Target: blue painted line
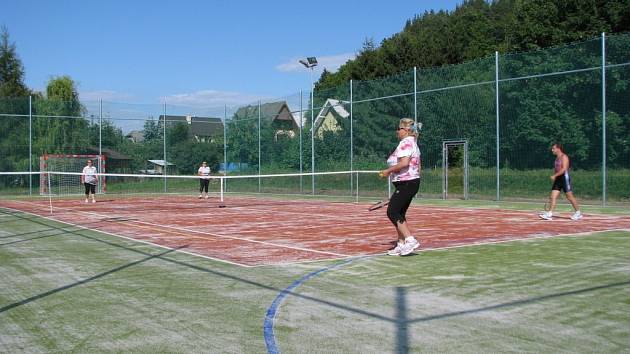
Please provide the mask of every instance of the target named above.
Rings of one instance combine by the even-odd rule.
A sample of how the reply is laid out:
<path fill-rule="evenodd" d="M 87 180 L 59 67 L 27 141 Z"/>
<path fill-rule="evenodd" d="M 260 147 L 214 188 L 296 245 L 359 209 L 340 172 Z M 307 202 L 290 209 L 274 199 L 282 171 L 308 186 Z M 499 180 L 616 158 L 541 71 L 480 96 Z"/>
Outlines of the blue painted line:
<path fill-rule="evenodd" d="M 318 275 L 323 272 L 345 265 L 361 257 L 352 258 L 345 261 L 310 273 L 295 281 L 289 286 L 280 292 L 276 297 L 266 312 L 263 329 L 266 346 L 269 354 L 279 354 L 280 352 L 275 341 L 274 330 L 274 321 L 279 307 L 287 295 L 291 293 L 294 289 L 308 280 Z"/>

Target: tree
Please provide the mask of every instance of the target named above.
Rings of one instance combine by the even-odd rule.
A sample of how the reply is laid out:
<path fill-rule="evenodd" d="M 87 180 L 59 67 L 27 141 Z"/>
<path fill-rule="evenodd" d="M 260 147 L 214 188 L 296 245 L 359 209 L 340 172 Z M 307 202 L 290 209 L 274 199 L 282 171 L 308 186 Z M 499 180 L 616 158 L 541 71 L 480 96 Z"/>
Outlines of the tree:
<path fill-rule="evenodd" d="M 34 120 L 33 127 L 34 145 L 39 153 L 83 153 L 89 145 L 89 122 L 83 117 L 85 109 L 80 102 L 76 86 L 73 80 L 68 76 L 52 77 L 46 89 L 47 98 L 34 98 L 33 103 L 33 114 L 37 116 Z"/>
<path fill-rule="evenodd" d="M 0 97 L 22 97 L 30 95 L 30 91 L 23 82 L 24 71 L 22 63 L 17 54 L 15 43 L 10 43 L 9 38 L 8 28 L 2 25 L 0 37 Z"/>

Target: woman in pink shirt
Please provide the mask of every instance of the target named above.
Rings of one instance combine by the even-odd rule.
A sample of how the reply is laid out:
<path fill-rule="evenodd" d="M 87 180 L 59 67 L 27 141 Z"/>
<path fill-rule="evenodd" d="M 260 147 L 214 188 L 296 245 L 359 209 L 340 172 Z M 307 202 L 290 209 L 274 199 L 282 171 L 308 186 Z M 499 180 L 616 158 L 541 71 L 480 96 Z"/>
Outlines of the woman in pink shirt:
<path fill-rule="evenodd" d="M 400 120 L 397 130 L 397 135 L 400 141 L 395 151 L 391 154 L 387 160 L 388 168 L 380 172 L 381 176 L 387 177 L 391 175 L 391 180 L 396 189 L 390 199 L 387 211 L 387 215 L 389 219 L 395 226 L 398 236 L 398 241 L 396 247 L 388 252 L 389 255 L 407 255 L 419 247 L 420 243 L 411 235 L 406 218 L 406 213 L 410 205 L 413 198 L 418 193 L 420 182 L 420 170 L 421 166 L 420 151 L 416 142 L 418 135 L 418 125 L 411 118 L 404 118 Z"/>

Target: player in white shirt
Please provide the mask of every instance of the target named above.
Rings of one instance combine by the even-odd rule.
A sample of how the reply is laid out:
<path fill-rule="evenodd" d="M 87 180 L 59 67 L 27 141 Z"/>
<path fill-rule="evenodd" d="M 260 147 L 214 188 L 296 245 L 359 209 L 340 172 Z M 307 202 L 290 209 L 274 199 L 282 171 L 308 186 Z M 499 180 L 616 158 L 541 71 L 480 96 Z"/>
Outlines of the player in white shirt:
<path fill-rule="evenodd" d="M 96 185 L 98 182 L 97 169 L 93 165 L 93 160 L 87 160 L 87 165 L 83 169 L 81 177 L 81 183 L 83 183 L 85 187 L 85 203 L 89 203 L 89 198 L 91 194 L 92 203 L 96 203 L 95 196 Z"/>
<path fill-rule="evenodd" d="M 210 168 L 207 166 L 207 162 L 204 161 L 198 170 L 198 174 L 200 177 L 200 192 L 199 199 L 203 198 L 208 199 L 208 189 L 210 177 Z"/>

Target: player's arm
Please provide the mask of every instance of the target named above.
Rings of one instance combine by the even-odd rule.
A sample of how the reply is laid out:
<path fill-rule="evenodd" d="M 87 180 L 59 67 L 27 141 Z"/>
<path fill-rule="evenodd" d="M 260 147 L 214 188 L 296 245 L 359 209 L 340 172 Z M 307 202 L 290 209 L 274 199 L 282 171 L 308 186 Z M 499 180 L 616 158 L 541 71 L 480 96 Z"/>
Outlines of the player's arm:
<path fill-rule="evenodd" d="M 399 158 L 397 164 L 390 167 L 385 170 L 381 171 L 381 174 L 385 177 L 389 176 L 392 173 L 397 172 L 404 168 L 409 166 L 410 160 L 410 156 L 406 156 L 404 157 Z"/>

